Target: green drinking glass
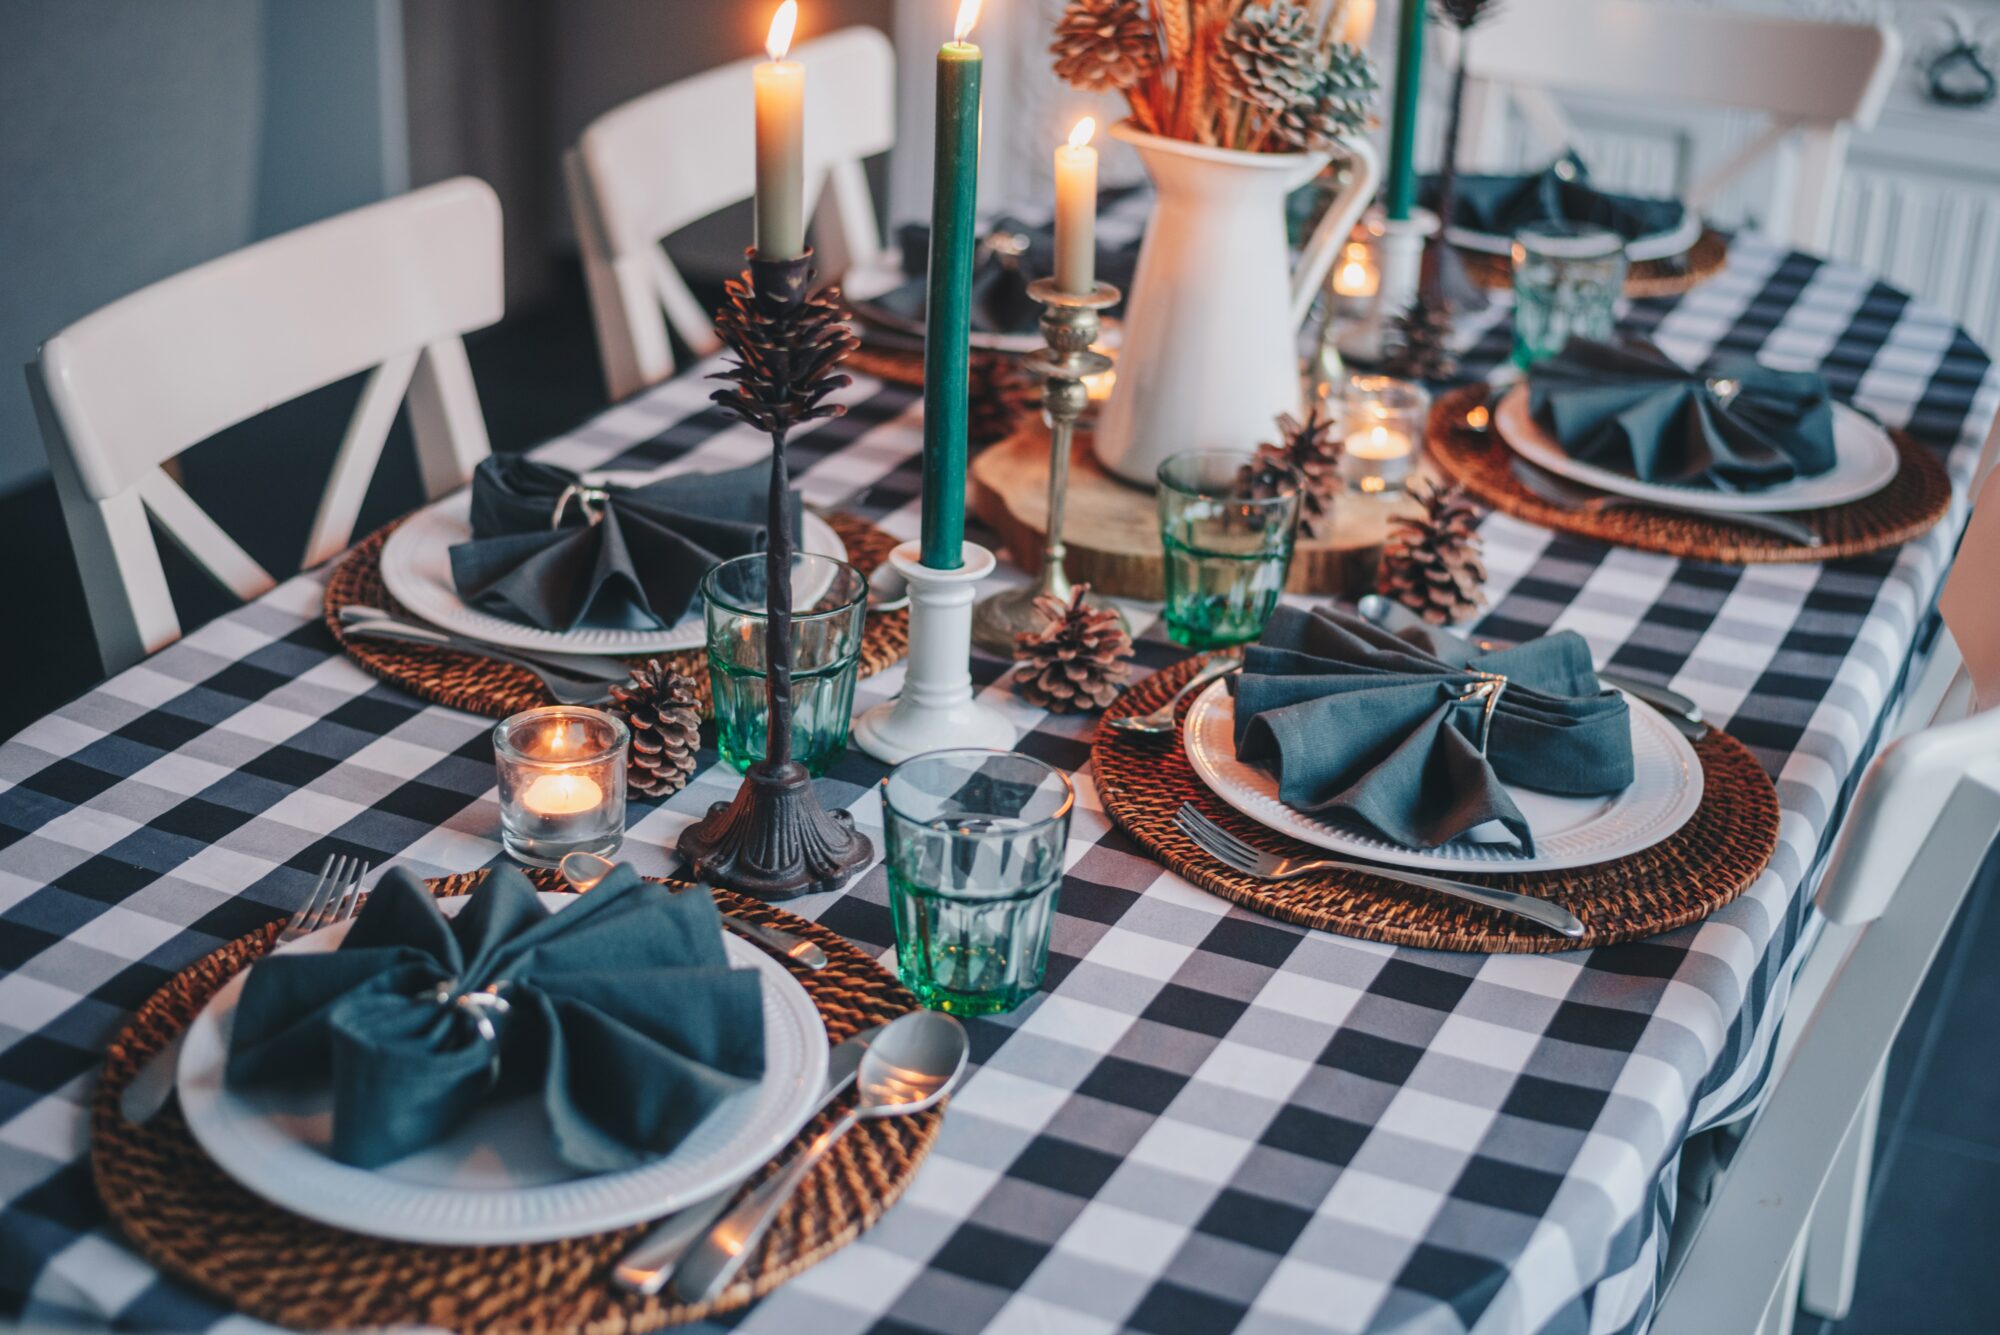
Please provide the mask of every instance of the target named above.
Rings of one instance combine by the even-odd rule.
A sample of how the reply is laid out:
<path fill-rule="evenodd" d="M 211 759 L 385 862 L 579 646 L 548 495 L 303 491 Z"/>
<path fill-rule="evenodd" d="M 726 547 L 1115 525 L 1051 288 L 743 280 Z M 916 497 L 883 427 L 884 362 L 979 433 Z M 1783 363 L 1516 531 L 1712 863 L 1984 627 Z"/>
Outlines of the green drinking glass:
<path fill-rule="evenodd" d="M 887 867 L 900 978 L 927 1007 L 961 1016 L 1011 1011 L 1039 989 L 1045 968 L 1075 794 L 1063 773 L 1030 756 L 970 748 L 926 753 L 899 764 L 881 783 Z"/>
<path fill-rule="evenodd" d="M 1270 494 L 1245 485 L 1246 470 L 1255 460 L 1254 454 L 1232 451 L 1201 451 L 1172 456 L 1159 467 L 1157 497 L 1165 571 L 1165 622 L 1171 640 L 1198 649 L 1227 647 L 1256 639 L 1279 601 L 1291 563 L 1300 504 L 1298 479 L 1282 477 Z"/>
<path fill-rule="evenodd" d="M 792 559 L 792 756 L 814 776 L 822 775 L 847 748 L 868 589 L 866 577 L 851 564 L 821 555 L 797 552 Z M 701 589 L 718 746 L 724 760 L 741 772 L 766 755 L 768 716 L 766 693 L 767 557 L 761 552 L 721 562 L 704 578 Z"/>
<path fill-rule="evenodd" d="M 1513 324 L 1513 362 L 1522 369 L 1558 354 L 1572 337 L 1608 341 L 1615 327 L 1615 304 L 1623 290 L 1627 267 L 1623 240 L 1617 233 L 1601 227 L 1561 222 L 1527 224 L 1514 235 L 1511 248 L 1514 297 Z"/>

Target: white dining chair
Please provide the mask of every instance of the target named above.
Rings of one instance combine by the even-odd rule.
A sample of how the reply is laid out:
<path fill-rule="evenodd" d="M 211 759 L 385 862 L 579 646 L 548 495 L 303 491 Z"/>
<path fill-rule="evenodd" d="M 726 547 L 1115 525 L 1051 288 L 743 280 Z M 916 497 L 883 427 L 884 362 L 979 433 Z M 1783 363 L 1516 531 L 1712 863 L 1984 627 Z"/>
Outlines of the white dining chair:
<path fill-rule="evenodd" d="M 751 197 L 754 190 L 753 72 L 759 56 L 718 67 L 622 104 L 593 121 L 565 157 L 565 175 L 609 394 L 615 401 L 666 378 L 675 370 L 668 324 L 698 356 L 720 346 L 709 318 L 662 247 L 665 239 L 699 218 Z M 821 278 L 883 271 L 885 254 L 863 161 L 892 147 L 895 135 L 893 47 L 880 30 L 858 25 L 798 44 L 790 55 L 806 69 L 805 200 Z"/>
<path fill-rule="evenodd" d="M 1796 1307 L 1836 1320 L 1846 1315 L 1853 1296 L 1885 1063 L 1897 1033 L 2000 827 L 2000 682 L 1982 682 L 1987 708 L 1981 708 L 1964 650 L 1985 664 L 2000 656 L 2000 618 L 1952 614 L 1954 591 L 1961 599 L 1993 577 L 1983 561 L 1960 559 L 1948 576 L 1945 620 L 1927 657 L 1916 665 L 1890 740 L 1864 771 L 1815 899 L 1825 924 L 1794 985 L 1776 1050 L 1772 1088 L 1699 1218 L 1686 1226 L 1652 1328 L 1654 1335 L 1709 1335 L 1722 1330 L 1788 1335 Z M 1970 521 L 1963 552 L 2000 553 L 2000 475 L 1988 472 Z M 2000 442 L 1999 422 L 1986 452 Z"/>
<path fill-rule="evenodd" d="M 1575 145 L 1575 133 L 1556 96 L 1563 93 L 1763 113 L 1765 128 L 1685 188 L 1683 198 L 1696 210 L 1711 206 L 1726 187 L 1760 164 L 1768 165 L 1771 204 L 1760 229 L 1799 248 L 1822 253 L 1828 247 L 1851 129 L 1872 127 L 1889 93 L 1901 50 L 1896 32 L 1879 24 L 1822 20 L 1644 0 L 1508 0 L 1472 32 L 1461 144 L 1465 164 L 1496 164 L 1504 139 L 1510 99 L 1543 149 L 1556 154 Z"/>
<path fill-rule="evenodd" d="M 149 522 L 156 524 L 222 585 L 246 601 L 273 587 L 274 579 L 202 510 L 164 466 L 191 446 L 268 408 L 365 371 L 370 372 L 347 427 L 303 551 L 302 567 L 310 568 L 345 549 L 389 430 L 406 398 L 426 495 L 435 497 L 466 483 L 490 448 L 461 334 L 499 321 L 503 310 L 500 204 L 492 189 L 479 179 L 458 178 L 282 234 L 153 284 L 80 319 L 46 341 L 27 374 L 105 669 L 113 673 L 178 638 L 180 627 Z"/>

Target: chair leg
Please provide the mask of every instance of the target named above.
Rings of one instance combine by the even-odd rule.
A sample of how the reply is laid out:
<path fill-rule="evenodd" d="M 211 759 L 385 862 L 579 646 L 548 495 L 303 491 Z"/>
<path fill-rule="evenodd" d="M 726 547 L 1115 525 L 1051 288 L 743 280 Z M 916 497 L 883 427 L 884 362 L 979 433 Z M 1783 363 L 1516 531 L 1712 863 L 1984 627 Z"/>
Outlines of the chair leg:
<path fill-rule="evenodd" d="M 1846 1317 L 1853 1298 L 1883 1087 L 1883 1074 L 1879 1070 L 1868 1088 L 1857 1115 L 1810 1216 L 1806 1232 L 1801 1303 L 1808 1312 L 1834 1321 Z"/>

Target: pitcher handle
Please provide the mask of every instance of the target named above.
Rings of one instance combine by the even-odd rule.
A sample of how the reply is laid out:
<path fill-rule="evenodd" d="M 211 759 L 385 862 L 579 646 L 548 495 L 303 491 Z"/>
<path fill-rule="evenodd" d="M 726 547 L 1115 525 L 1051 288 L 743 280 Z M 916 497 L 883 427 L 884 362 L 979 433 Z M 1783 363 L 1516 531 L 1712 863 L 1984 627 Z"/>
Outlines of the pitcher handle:
<path fill-rule="evenodd" d="M 1342 139 L 1351 164 L 1344 186 L 1327 209 L 1293 269 L 1290 308 L 1291 323 L 1294 328 L 1302 327 L 1323 281 L 1371 196 L 1380 175 L 1379 159 L 1371 145 L 1362 138 Z"/>

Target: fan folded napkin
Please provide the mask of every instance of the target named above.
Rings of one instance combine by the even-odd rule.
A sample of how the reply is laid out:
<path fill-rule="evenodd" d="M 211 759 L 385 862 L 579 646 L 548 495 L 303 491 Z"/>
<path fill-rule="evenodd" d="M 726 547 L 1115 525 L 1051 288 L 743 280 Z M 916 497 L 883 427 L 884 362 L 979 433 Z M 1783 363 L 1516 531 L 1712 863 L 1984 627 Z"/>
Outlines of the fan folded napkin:
<path fill-rule="evenodd" d="M 1558 356 L 1535 365 L 1528 372 L 1531 412 L 1572 458 L 1611 469 L 1646 482 L 1698 486 L 1733 492 L 1753 491 L 1828 471 L 1836 462 L 1833 412 L 1825 380 L 1815 373 L 1778 371 L 1741 356 L 1719 358 L 1700 370 L 1689 370 L 1643 340 L 1614 345 L 1573 338 Z"/>
<path fill-rule="evenodd" d="M 374 1168 L 440 1140 L 488 1098 L 535 1094 L 546 1112 L 558 1157 L 584 1173 L 628 1168 L 670 1151 L 725 1097 L 756 1082 L 764 1071 L 764 1036 L 759 976 L 728 965 L 717 910 L 706 890 L 673 891 L 622 866 L 575 903 L 551 913 L 518 870 L 498 868 L 458 916 L 446 920 L 421 882 L 397 869 L 383 878 L 335 951 L 276 953 L 255 964 L 246 980 L 230 1040 L 225 1081 L 234 1088 L 332 1077 L 332 1155 L 346 1164 Z"/>
<path fill-rule="evenodd" d="M 1573 796 L 1617 793 L 1634 777 L 1627 701 L 1598 683 L 1587 644 L 1573 632 L 1560 632 L 1508 649 L 1485 652 L 1446 631 L 1423 630 L 1399 637 L 1338 609 L 1280 607 L 1258 643 L 1247 648 L 1235 691 L 1235 742 L 1239 759 L 1276 771 L 1280 801 L 1300 811 L 1343 813 L 1397 844 L 1433 848 L 1491 820 L 1502 823 L 1526 855 L 1534 852 L 1532 830 L 1502 784 Z"/>
<path fill-rule="evenodd" d="M 1055 253 L 1053 229 L 1002 216 L 992 225 L 975 257 L 971 293 L 972 329 L 978 333 L 1027 335 L 1037 332 L 1043 307 L 1027 292 L 1030 282 L 1054 273 Z M 897 231 L 905 272 L 911 280 L 873 299 L 854 303 L 858 314 L 885 326 L 911 333 L 922 333 L 926 310 L 929 228 L 922 224 L 907 224 Z M 1101 279 L 1128 289 L 1136 261 L 1135 246 L 1108 247 L 1099 245 L 1096 266 Z"/>
<path fill-rule="evenodd" d="M 472 480 L 472 540 L 452 547 L 450 554 L 454 586 L 468 604 L 498 616 L 555 631 L 578 629 L 655 630 L 670 627 L 687 612 L 706 573 L 721 561 L 765 549 L 770 464 L 763 462 L 729 472 L 680 474 L 638 487 L 587 487 L 577 473 L 517 455 L 493 455 L 479 465 Z M 789 513 L 798 515 L 796 492 Z"/>
<path fill-rule="evenodd" d="M 1535 223 L 1564 222 L 1604 227 L 1631 241 L 1672 231 L 1682 226 L 1687 210 L 1678 200 L 1634 197 L 1600 191 L 1589 184 L 1584 164 L 1572 153 L 1536 174 L 1459 175 L 1450 227 L 1509 238 L 1522 228 Z M 1439 180 L 1432 176 L 1423 182 L 1422 203 L 1435 208 Z"/>

